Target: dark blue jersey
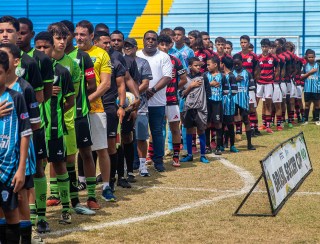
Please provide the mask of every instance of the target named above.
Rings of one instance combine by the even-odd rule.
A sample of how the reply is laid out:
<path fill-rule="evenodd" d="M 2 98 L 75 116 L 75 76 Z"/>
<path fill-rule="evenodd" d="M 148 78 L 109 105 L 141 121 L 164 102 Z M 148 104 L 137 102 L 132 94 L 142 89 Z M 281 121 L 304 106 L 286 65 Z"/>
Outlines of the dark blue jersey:
<path fill-rule="evenodd" d="M 20 93 L 8 88 L 4 92 L 0 97 L 0 102 L 7 101 L 12 103 L 13 109 L 9 115 L 0 118 L 0 181 L 5 184 L 9 186 L 19 166 L 20 148 L 21 137 L 28 136 L 32 134 L 28 111 L 25 101 L 23 97 Z"/>
<path fill-rule="evenodd" d="M 12 85 L 11 89 L 16 91 L 22 94 L 24 97 L 29 115 L 29 119 L 31 124 L 41 123 L 40 115 L 40 112 L 37 100 L 36 99 L 35 93 L 31 85 L 25 80 L 21 78 L 17 78 L 19 79 Z M 36 162 L 35 151 L 33 141 L 31 138 L 30 140 L 28 152 L 28 157 L 26 163 L 26 175 L 33 175 L 36 171 Z"/>
<path fill-rule="evenodd" d="M 233 98 L 238 92 L 237 82 L 235 77 L 233 73 L 231 72 L 225 75 L 226 81 L 227 86 L 224 88 L 223 93 L 223 114 L 226 115 L 234 115 L 235 113 L 235 103 Z"/>

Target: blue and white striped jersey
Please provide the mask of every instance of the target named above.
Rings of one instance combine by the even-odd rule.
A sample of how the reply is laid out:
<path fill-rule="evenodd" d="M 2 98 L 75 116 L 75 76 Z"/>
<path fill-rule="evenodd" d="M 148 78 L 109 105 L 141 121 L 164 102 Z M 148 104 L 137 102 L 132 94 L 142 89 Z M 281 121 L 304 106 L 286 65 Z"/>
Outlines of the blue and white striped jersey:
<path fill-rule="evenodd" d="M 28 136 L 32 134 L 31 126 L 28 112 L 27 107 L 25 101 L 23 97 L 20 93 L 8 88 L 7 88 L 0 97 L 0 102 L 6 101 L 12 103 L 13 109 L 9 115 L 0 118 L 0 181 L 5 184 L 9 186 L 17 170 L 19 165 L 20 149 L 20 145 L 21 137 Z"/>
<path fill-rule="evenodd" d="M 184 67 L 186 67 L 189 74 L 189 70 L 188 59 L 192 57 L 195 57 L 194 52 L 193 50 L 186 45 L 184 45 L 181 49 L 177 49 L 175 45 L 170 49 L 169 54 L 173 55 L 175 52 L 179 52 L 181 55 L 183 59 L 181 61 Z"/>
<path fill-rule="evenodd" d="M 243 69 L 239 72 L 238 73 L 235 69 L 233 72 L 233 73 L 236 78 L 239 76 L 243 77 L 242 78 L 242 80 L 238 81 L 237 82 L 238 89 L 238 93 L 233 97 L 236 104 L 243 109 L 249 111 L 249 91 L 254 90 L 255 88 L 255 84 L 251 74 L 247 71 L 244 69 Z"/>
<path fill-rule="evenodd" d="M 214 86 L 210 86 L 211 90 L 211 96 L 207 99 L 214 101 L 222 101 L 223 92 L 223 88 L 225 84 L 223 83 L 226 83 L 225 78 L 223 75 L 224 74 L 219 73 L 215 75 L 213 75 L 209 72 L 205 72 L 204 77 L 206 79 L 208 79 L 208 82 L 216 81 L 216 82 L 220 83 L 220 86 L 216 87 Z"/>
<path fill-rule="evenodd" d="M 307 63 L 304 67 L 303 71 L 305 74 L 307 73 L 314 68 L 317 69 L 318 69 L 318 71 L 306 78 L 304 82 L 304 92 L 316 93 L 320 93 L 320 68 L 318 63 L 316 61 L 313 66 L 309 63 Z"/>

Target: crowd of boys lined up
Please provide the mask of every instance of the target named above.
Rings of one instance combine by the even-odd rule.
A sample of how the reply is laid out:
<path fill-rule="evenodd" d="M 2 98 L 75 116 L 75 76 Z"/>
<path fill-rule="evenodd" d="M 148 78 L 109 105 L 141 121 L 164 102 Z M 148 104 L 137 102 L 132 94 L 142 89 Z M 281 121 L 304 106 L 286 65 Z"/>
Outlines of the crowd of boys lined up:
<path fill-rule="evenodd" d="M 39 233 L 50 232 L 46 216 L 46 206 L 63 205 L 59 224 L 71 224 L 70 205 L 77 214 L 93 215 L 101 208 L 96 197 L 96 181 L 102 181 L 102 197 L 107 201 L 116 201 L 114 194 L 116 181 L 118 186 L 129 189 L 136 180 L 133 171 L 138 169 L 141 177 L 148 177 L 147 159 L 153 162 L 156 171 L 163 172 L 165 119 L 169 122 L 168 148 L 172 153 L 172 165 L 178 167 L 184 162 L 193 161 L 193 152 L 196 145 L 196 132 L 200 142 L 200 162 L 209 163 L 206 154 L 213 152 L 218 156 L 230 144 L 230 151 L 236 153 L 235 140 L 242 132 L 241 124 L 245 125 L 248 150 L 255 150 L 250 138 L 261 134 L 258 128 L 257 104 L 263 99 L 262 125 L 260 129 L 272 134 L 272 124 L 276 122 L 276 130 L 282 130 L 287 110 L 289 127 L 293 126 L 295 111 L 299 121 L 307 122 L 311 102 L 315 103 L 314 117 L 319 125 L 319 70 L 313 50 L 307 50 L 305 59 L 294 55 L 294 45 L 282 38 L 272 42 L 267 39 L 261 41 L 262 55 L 255 55 L 250 48 L 250 38 L 245 35 L 240 37 L 241 52 L 231 56 L 232 43 L 221 37 L 215 38 L 215 53 L 208 32 L 191 31 L 185 38 L 185 28 L 163 29 L 159 35 L 153 31 L 147 31 L 143 38 L 144 48 L 138 52 L 137 41 L 132 38 L 124 39 L 123 33 L 117 30 L 110 33 L 106 24 L 93 25 L 84 19 L 75 25 L 67 20 L 50 24 L 46 30 L 35 35 L 31 20 L 26 18 L 17 19 L 11 16 L 2 16 L 0 20 L 0 126 L 2 133 L 0 137 L 0 200 L 1 204 L 0 221 L 0 243 L 31 243 L 32 224 Z M 47 198 L 47 182 L 45 171 L 46 163 L 50 161 L 50 196 Z M 78 192 L 87 188 L 87 206 L 81 205 Z M 128 91 L 134 98 L 134 102 L 126 104 Z M 96 164 L 98 158 L 101 174 L 96 178 Z M 305 110 L 302 103 L 302 88 L 304 84 Z M 180 148 L 186 149 L 187 153 L 180 159 Z M 75 166 L 77 151 L 78 175 L 77 179 Z M 78 46 L 72 45 L 74 37 Z M 34 49 L 30 43 L 34 37 Z"/>

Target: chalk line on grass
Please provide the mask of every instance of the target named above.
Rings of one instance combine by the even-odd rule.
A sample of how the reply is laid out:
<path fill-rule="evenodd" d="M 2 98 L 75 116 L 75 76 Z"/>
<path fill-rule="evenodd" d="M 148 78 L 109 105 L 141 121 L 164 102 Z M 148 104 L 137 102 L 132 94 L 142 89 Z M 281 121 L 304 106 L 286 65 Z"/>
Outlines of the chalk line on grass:
<path fill-rule="evenodd" d="M 233 164 L 229 161 L 223 158 L 219 158 L 219 161 L 226 167 L 230 169 L 236 173 L 242 178 L 244 185 L 242 188 L 237 191 L 225 192 L 225 194 L 223 195 L 207 199 L 200 200 L 196 202 L 189 203 L 180 205 L 180 206 L 168 210 L 160 211 L 156 211 L 156 212 L 140 216 L 128 218 L 111 222 L 92 225 L 84 226 L 79 226 L 72 228 L 65 229 L 52 232 L 45 235 L 49 237 L 52 236 L 60 236 L 65 234 L 77 232 L 82 231 L 89 231 L 108 227 L 119 226 L 130 224 L 152 219 L 188 210 L 204 206 L 211 205 L 224 199 L 232 197 L 239 196 L 245 193 L 250 190 L 251 186 L 254 184 L 255 180 L 252 174 L 244 169 Z"/>

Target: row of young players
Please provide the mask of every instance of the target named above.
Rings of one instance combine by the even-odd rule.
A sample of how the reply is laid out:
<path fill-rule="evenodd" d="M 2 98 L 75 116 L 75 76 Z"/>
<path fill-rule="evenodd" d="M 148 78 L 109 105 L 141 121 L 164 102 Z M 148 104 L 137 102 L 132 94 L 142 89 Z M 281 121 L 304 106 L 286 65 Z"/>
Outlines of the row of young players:
<path fill-rule="evenodd" d="M 307 58 L 300 58 L 294 54 L 294 44 L 286 41 L 283 37 L 272 42 L 267 39 L 261 41 L 262 54 L 258 56 L 251 51 L 253 47 L 250 43 L 250 37 L 243 34 L 240 38 L 240 43 L 242 50 L 240 53 L 244 69 L 253 77 L 255 88 L 250 90 L 246 87 L 239 87 L 240 92 L 249 92 L 249 110 L 246 105 L 241 105 L 246 111 L 244 115 L 246 118 L 242 122 L 240 116 L 235 116 L 236 132 L 236 137 L 241 139 L 242 129 L 242 123 L 245 122 L 246 126 L 251 128 L 251 136 L 261 135 L 259 130 L 266 130 L 267 133 L 273 133 L 271 126 L 275 121 L 275 114 L 277 119 L 277 130 L 282 130 L 287 109 L 288 119 L 288 126 L 292 128 L 294 121 L 294 109 L 299 121 L 307 121 L 309 112 L 310 102 L 315 102 L 315 118 L 317 121 L 317 101 L 313 101 L 313 97 L 309 98 L 309 84 L 306 93 L 306 110 L 304 110 L 302 100 L 302 89 L 305 79 L 311 76 L 308 80 L 308 84 L 317 68 L 309 73 L 310 69 L 309 65 L 304 71 L 305 75 L 301 76 L 302 68 L 305 63 Z M 173 47 L 169 50 L 169 54 L 175 55 L 180 59 L 182 63 L 186 63 L 193 55 L 199 58 L 202 63 L 200 71 L 202 73 L 208 70 L 206 64 L 210 57 L 218 57 L 221 61 L 223 57 L 231 55 L 232 47 L 232 43 L 221 37 L 215 39 L 216 52 L 213 51 L 212 43 L 207 32 L 192 31 L 185 37 L 185 31 L 182 27 L 178 27 L 173 30 L 166 28 L 160 33 L 169 35 L 175 43 Z M 206 130 L 206 152 L 211 153 L 213 147 L 218 155 L 225 148 L 219 143 L 221 136 L 218 136 L 217 141 L 220 146 L 216 146 L 215 139 L 215 128 L 209 115 L 208 122 L 209 126 Z M 263 124 L 258 130 L 258 116 L 256 112 L 256 108 L 261 98 L 263 101 L 263 107 L 262 116 Z M 192 145 L 196 151 L 196 135 L 192 134 Z M 242 75 L 238 72 L 236 81 L 241 82 Z M 315 55 L 312 50 L 307 50 L 306 55 Z M 169 142 L 169 149 L 168 154 L 172 153 L 172 147 Z M 148 153 L 152 155 L 152 143 Z M 187 143 L 187 137 L 183 137 L 183 141 Z M 231 151 L 239 151 L 235 148 L 231 147 Z M 227 135 L 226 143 L 228 140 L 228 133 L 224 133 Z M 184 41 L 181 43 L 181 35 Z M 210 104 L 208 111 L 210 116 Z M 302 119 L 299 114 L 303 115 Z M 238 114 L 237 110 L 234 114 Z M 185 144 L 183 148 L 187 148 Z M 182 136 L 184 136 L 183 129 Z"/>
<path fill-rule="evenodd" d="M 250 38 L 245 35 L 240 37 L 240 43 L 242 50 L 240 53 L 244 64 L 244 68 L 252 74 L 256 84 L 256 89 L 251 91 L 250 102 L 249 116 L 252 133 L 253 136 L 259 135 L 256 107 L 260 99 L 264 101 L 262 114 L 263 124 L 259 130 L 265 130 L 269 133 L 273 133 L 270 125 L 275 122 L 275 113 L 277 120 L 277 130 L 282 130 L 285 118 L 286 110 L 288 114 L 288 126 L 292 128 L 294 121 L 294 109 L 299 121 L 307 121 L 309 112 L 310 103 L 314 102 L 315 107 L 314 115 L 316 122 L 318 119 L 318 99 L 316 94 L 319 92 L 316 85 L 318 71 L 317 66 L 314 62 L 315 54 L 313 50 L 306 50 L 306 58 L 300 58 L 293 53 L 295 48 L 292 42 L 286 42 L 285 38 L 280 38 L 273 42 L 266 39 L 261 41 L 262 54 L 258 56 L 253 53 L 250 49 Z M 205 32 L 192 31 L 188 33 L 188 44 L 201 61 L 205 61 L 211 54 L 204 49 L 210 50 L 209 34 Z M 232 48 L 232 43 L 227 41 L 221 37 L 215 39 L 216 53 L 212 55 L 220 57 L 231 54 Z M 302 99 L 302 88 L 304 84 L 304 80 L 308 81 L 304 91 L 305 95 L 306 109 L 304 110 Z M 238 136 L 242 133 L 241 122 L 236 120 L 236 132 Z M 207 147 L 209 153 L 210 151 L 210 133 L 207 129 Z M 308 64 L 303 68 L 308 60 Z M 303 115 L 302 119 L 299 114 Z M 206 70 L 204 66 L 202 70 Z M 193 142 L 194 147 L 196 142 Z"/>
<path fill-rule="evenodd" d="M 191 67 L 193 63 L 189 63 Z M 219 64 L 217 62 L 215 63 L 217 65 Z M 221 41 L 223 43 L 223 39 L 221 39 L 222 41 Z M 199 49 L 198 49 L 195 52 L 197 52 Z M 43 224 L 45 221 L 42 221 Z M 197 61 L 197 60 L 193 60 L 193 61 Z M 48 226 L 45 227 L 47 228 Z M 192 39 L 191 37 L 190 39 Z M 198 64 L 197 66 L 199 66 Z M 202 67 L 203 65 L 201 65 Z M 67 205 L 65 204 L 65 206 Z M 216 50 L 219 51 L 219 50 Z M 219 52 L 218 52 L 219 55 Z M 203 60 L 202 60 L 203 63 Z M 249 148 L 249 145 L 248 148 Z M 70 175 L 70 172 L 69 175 Z M 213 62 L 214 63 L 214 61 Z M 190 160 L 190 158 L 189 159 Z M 181 28 L 180 28 L 181 29 Z M 176 43 L 177 44 L 177 43 Z M 217 45 L 218 46 L 218 45 Z M 230 66 L 229 66 L 230 67 Z M 200 71 L 201 71 L 201 70 Z M 30 82 L 31 83 L 31 82 Z M 49 83 L 49 82 L 48 83 Z M 210 116 L 209 116 L 210 117 Z M 190 138 L 190 137 L 189 138 Z M 252 146 L 252 145 L 251 145 Z M 40 219 L 41 220 L 41 219 Z M 41 222 L 41 221 L 40 221 Z"/>

